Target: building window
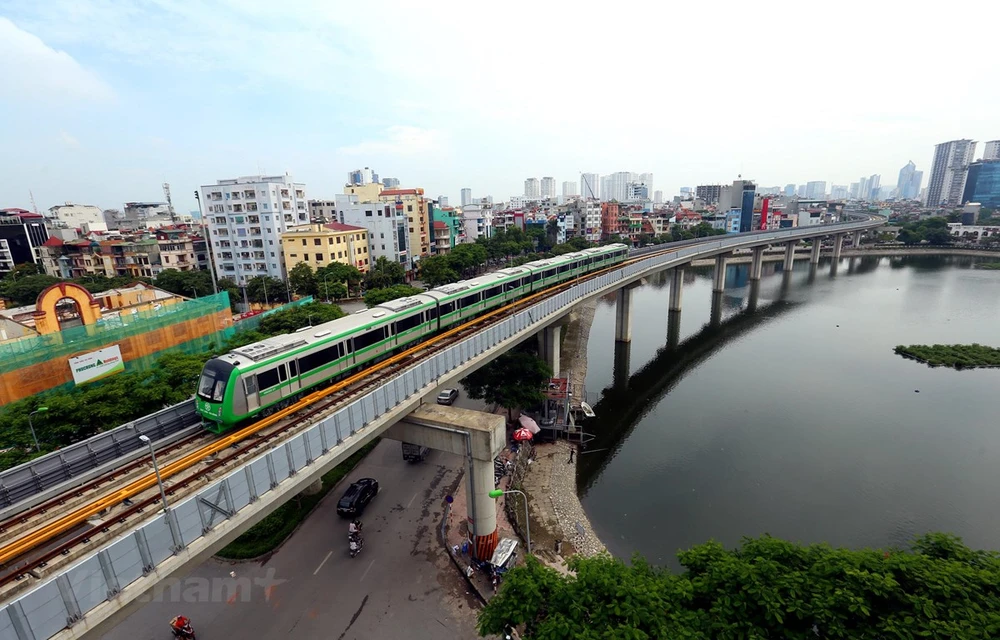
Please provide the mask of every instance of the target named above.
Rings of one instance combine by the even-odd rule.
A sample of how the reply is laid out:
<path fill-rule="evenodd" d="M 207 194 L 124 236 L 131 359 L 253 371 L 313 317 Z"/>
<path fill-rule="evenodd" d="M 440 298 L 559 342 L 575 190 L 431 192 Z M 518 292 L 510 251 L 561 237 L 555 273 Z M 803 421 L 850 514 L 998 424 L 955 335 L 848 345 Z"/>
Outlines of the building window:
<path fill-rule="evenodd" d="M 307 246 L 307 241 L 306 239 L 302 239 L 302 246 Z"/>
<path fill-rule="evenodd" d="M 292 258 L 296 258 L 298 257 L 297 254 L 293 253 L 288 255 Z"/>
<path fill-rule="evenodd" d="M 328 240 L 328 244 L 332 245 L 333 243 L 334 245 L 334 239 L 335 238 L 331 237 Z M 339 242 L 339 237 L 338 240 Z"/>
<path fill-rule="evenodd" d="M 365 214 L 367 218 L 368 217 L 372 217 L 372 215 L 373 215 L 371 210 L 366 210 Z"/>
<path fill-rule="evenodd" d="M 407 205 L 407 210 L 408 212 L 412 212 L 413 210 L 413 206 L 411 205 Z"/>
<path fill-rule="evenodd" d="M 323 260 L 323 254 L 319 253 L 315 253 L 317 254 L 314 254 L 316 263 L 317 262 L 322 262 Z"/>

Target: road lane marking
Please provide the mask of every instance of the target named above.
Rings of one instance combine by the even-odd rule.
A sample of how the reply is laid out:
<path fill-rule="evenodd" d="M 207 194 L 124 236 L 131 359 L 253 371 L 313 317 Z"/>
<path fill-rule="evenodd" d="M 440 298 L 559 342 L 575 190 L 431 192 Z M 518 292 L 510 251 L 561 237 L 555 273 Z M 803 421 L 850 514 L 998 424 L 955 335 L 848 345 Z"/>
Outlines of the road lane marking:
<path fill-rule="evenodd" d="M 414 494 L 414 495 L 408 503 L 405 508 L 408 509 L 412 504 L 416 498 L 417 498 L 418 494 Z"/>
<path fill-rule="evenodd" d="M 323 560 L 316 569 L 313 574 L 314 576 L 318 574 L 318 573 L 329 559 L 334 551 L 330 550 Z"/>
<path fill-rule="evenodd" d="M 359 582 L 364 580 L 370 570 L 374 564 L 375 560 L 373 559 L 360 579 Z"/>

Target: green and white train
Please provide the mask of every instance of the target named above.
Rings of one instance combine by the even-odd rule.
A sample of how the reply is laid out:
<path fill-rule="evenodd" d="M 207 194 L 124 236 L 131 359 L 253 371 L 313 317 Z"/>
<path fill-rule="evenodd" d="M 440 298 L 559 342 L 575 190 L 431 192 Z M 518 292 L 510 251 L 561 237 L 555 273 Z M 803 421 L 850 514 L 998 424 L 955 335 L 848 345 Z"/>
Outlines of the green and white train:
<path fill-rule="evenodd" d="M 476 278 L 442 286 L 414 296 L 393 300 L 336 320 L 241 347 L 207 362 L 199 380 L 196 398 L 197 409 L 211 432 L 222 433 L 289 404 L 307 392 L 329 384 L 458 323 L 527 295 L 595 270 L 621 263 L 628 256 L 628 248 L 620 243 L 563 255 L 489 273 Z"/>

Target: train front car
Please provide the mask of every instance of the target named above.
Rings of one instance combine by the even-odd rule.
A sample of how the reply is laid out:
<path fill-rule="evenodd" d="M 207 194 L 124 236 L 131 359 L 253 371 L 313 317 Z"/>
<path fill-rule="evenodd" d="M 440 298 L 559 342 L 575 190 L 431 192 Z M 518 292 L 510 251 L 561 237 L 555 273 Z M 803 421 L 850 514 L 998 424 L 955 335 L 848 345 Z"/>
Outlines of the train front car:
<path fill-rule="evenodd" d="M 232 405 L 231 398 L 233 392 L 236 368 L 232 363 L 220 358 L 212 358 L 206 363 L 198 383 L 196 398 L 196 410 L 202 418 L 207 429 L 214 433 L 221 433 L 227 430 L 231 425 L 227 423 L 228 412 L 224 408 Z"/>

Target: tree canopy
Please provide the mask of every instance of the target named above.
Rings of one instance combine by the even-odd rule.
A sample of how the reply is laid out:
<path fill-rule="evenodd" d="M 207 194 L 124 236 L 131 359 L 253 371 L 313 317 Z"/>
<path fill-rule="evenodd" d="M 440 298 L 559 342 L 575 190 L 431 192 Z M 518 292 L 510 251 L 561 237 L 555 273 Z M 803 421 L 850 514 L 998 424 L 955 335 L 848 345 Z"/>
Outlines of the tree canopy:
<path fill-rule="evenodd" d="M 316 276 L 312 266 L 304 262 L 300 262 L 289 270 L 288 275 L 289 286 L 294 293 L 300 296 L 308 296 L 317 294 L 318 290 L 317 285 Z"/>
<path fill-rule="evenodd" d="M 382 255 L 373 262 L 370 270 L 365 276 L 366 289 L 378 289 L 390 287 L 397 284 L 403 284 L 405 281 L 405 271 L 403 267 L 400 263 L 389 260 Z"/>
<path fill-rule="evenodd" d="M 945 245 L 951 243 L 953 238 L 947 226 L 948 220 L 942 217 L 933 217 L 904 224 L 898 234 L 897 240 L 908 245 L 915 245 L 925 241 L 933 245 Z"/>
<path fill-rule="evenodd" d="M 378 289 L 372 289 L 367 291 L 364 296 L 364 301 L 367 307 L 370 308 L 391 300 L 414 295 L 422 292 L 422 290 L 410 285 L 400 284 L 389 287 Z"/>
<path fill-rule="evenodd" d="M 265 335 L 278 335 L 293 332 L 303 327 L 313 326 L 334 320 L 346 316 L 345 312 L 338 306 L 317 302 L 313 302 L 292 307 L 263 317 L 259 326 L 259 331 Z"/>
<path fill-rule="evenodd" d="M 288 302 L 288 289 L 285 282 L 277 278 L 269 276 L 257 276 L 247 280 L 245 288 L 247 299 L 251 302 L 266 304 L 275 304 Z"/>
<path fill-rule="evenodd" d="M 485 401 L 508 409 L 508 414 L 515 408 L 527 408 L 540 404 L 544 399 L 544 385 L 552 377 L 552 371 L 545 361 L 528 351 L 515 349 L 504 354 L 460 380 L 470 398 Z"/>
<path fill-rule="evenodd" d="M 452 268 L 449 255 L 437 255 L 423 258 L 419 263 L 419 276 L 421 281 L 428 286 L 433 288 L 449 283 L 458 281 L 461 278 L 459 272 Z"/>
<path fill-rule="evenodd" d="M 630 566 L 608 556 L 570 559 L 571 576 L 542 565 L 533 557 L 507 574 L 503 587 L 479 614 L 480 634 L 500 633 L 505 623 L 523 627 L 525 640 L 622 638 L 731 640 L 777 638 L 801 640 L 917 638 L 984 639 L 1000 637 L 1000 557 L 996 552 L 972 551 L 955 536 L 929 533 L 916 539 L 911 550 L 834 549 L 826 545 L 803 546 L 767 536 L 743 539 L 741 547 L 730 551 L 713 541 L 678 554 L 684 572 L 677 574 L 654 567 L 636 556 Z"/>
<path fill-rule="evenodd" d="M 189 297 L 198 297 L 213 294 L 211 273 L 203 270 L 181 271 L 174 269 L 166 269 L 160 272 L 153 282 L 154 286 L 178 295 Z"/>

